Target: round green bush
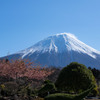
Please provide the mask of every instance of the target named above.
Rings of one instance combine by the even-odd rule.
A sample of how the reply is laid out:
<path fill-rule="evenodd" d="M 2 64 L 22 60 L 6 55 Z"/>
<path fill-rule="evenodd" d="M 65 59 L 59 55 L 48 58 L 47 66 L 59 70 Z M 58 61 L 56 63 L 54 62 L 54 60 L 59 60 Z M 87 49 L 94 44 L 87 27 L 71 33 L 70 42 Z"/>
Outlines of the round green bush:
<path fill-rule="evenodd" d="M 40 97 L 44 97 L 48 95 L 48 93 L 51 94 L 49 93 L 54 93 L 56 90 L 55 84 L 53 82 L 49 81 L 45 81 L 44 84 L 45 84 L 38 92 L 38 93 Z"/>
<path fill-rule="evenodd" d="M 95 85 L 96 87 L 96 82 L 94 77 L 92 73 L 85 65 L 77 63 L 78 62 L 74 62 L 68 65 L 68 66 L 63 68 L 60 73 L 57 79 L 55 84 L 58 90 L 63 91 L 65 91 L 71 93 L 78 93 L 82 92 L 87 89 L 90 85 Z"/>

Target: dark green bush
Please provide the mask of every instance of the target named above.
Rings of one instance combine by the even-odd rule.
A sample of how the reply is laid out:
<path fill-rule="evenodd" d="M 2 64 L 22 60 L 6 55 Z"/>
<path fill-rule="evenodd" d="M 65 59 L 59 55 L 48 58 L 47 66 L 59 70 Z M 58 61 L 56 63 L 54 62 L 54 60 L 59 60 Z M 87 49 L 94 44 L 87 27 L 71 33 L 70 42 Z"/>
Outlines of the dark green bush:
<path fill-rule="evenodd" d="M 57 94 L 52 94 L 46 97 L 45 100 L 74 100 L 75 97 L 72 95 L 71 97 L 69 94 L 61 93 L 55 93 Z"/>
<path fill-rule="evenodd" d="M 19 91 L 18 90 L 18 95 L 20 95 L 24 97 L 27 96 L 27 97 L 32 95 L 33 93 L 31 92 L 33 92 L 31 87 L 30 84 L 29 85 L 21 87 Z"/>
<path fill-rule="evenodd" d="M 48 95 L 50 96 L 45 97 L 45 100 L 83 100 L 83 98 L 85 98 L 94 87 L 93 86 L 89 89 L 88 89 L 85 91 L 79 94 L 75 95 L 67 94 L 63 93 L 59 93 Z"/>
<path fill-rule="evenodd" d="M 2 93 L 4 93 L 4 95 L 11 96 L 16 94 L 18 90 L 18 84 L 15 82 L 7 82 L 5 83 L 4 84 L 4 88 L 2 89 L 1 90 Z"/>
<path fill-rule="evenodd" d="M 90 85 L 95 85 L 96 87 L 96 82 L 94 77 L 92 73 L 85 65 L 77 63 L 78 62 L 74 62 L 68 65 L 68 66 L 63 68 L 60 73 L 57 79 L 55 84 L 56 84 L 57 89 L 61 91 L 65 91 L 71 93 L 80 93 L 87 89 Z"/>
<path fill-rule="evenodd" d="M 45 79 L 44 84 L 52 83 L 50 80 L 46 80 Z"/>
<path fill-rule="evenodd" d="M 38 93 L 40 97 L 44 97 L 48 95 L 48 93 L 54 93 L 56 90 L 55 84 L 50 81 L 46 81 L 44 82 L 45 84 L 38 92 Z"/>

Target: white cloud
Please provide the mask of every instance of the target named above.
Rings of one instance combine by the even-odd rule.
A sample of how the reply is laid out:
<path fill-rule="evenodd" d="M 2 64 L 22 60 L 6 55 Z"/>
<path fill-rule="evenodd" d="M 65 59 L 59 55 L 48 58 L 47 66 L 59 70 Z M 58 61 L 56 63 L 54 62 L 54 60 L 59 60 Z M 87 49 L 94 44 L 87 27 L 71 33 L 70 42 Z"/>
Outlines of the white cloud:
<path fill-rule="evenodd" d="M 63 35 L 67 35 L 67 36 L 72 38 L 77 39 L 77 38 L 74 34 L 70 33 L 63 32 L 65 33 L 60 33 L 56 34 L 56 36 Z"/>

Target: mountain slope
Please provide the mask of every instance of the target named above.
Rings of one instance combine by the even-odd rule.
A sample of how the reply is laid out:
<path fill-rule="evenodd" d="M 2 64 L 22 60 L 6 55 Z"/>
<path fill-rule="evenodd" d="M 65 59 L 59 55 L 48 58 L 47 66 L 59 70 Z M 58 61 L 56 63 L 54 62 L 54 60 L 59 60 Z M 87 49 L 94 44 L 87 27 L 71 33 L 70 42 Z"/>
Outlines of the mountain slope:
<path fill-rule="evenodd" d="M 67 33 L 62 33 L 52 36 L 49 37 L 41 41 L 30 47 L 15 54 L 9 56 L 8 58 L 11 59 L 15 58 L 16 59 L 15 57 L 22 59 L 29 59 L 34 62 L 39 63 L 44 66 L 45 65 L 52 66 L 50 65 L 54 66 L 58 66 L 62 67 L 65 66 L 71 62 L 78 62 L 86 65 L 87 66 L 95 67 L 96 68 L 100 68 L 100 52 L 94 49 L 77 39 L 73 34 Z"/>

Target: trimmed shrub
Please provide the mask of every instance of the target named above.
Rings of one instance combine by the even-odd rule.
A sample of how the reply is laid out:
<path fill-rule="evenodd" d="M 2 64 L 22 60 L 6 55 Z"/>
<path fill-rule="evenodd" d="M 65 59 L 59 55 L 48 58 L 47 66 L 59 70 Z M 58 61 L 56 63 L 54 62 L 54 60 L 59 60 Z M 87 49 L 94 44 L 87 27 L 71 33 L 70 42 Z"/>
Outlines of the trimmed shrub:
<path fill-rule="evenodd" d="M 50 96 L 45 97 L 45 100 L 83 100 L 83 98 L 85 98 L 94 87 L 93 85 L 90 89 L 88 89 L 85 91 L 79 94 L 75 95 L 67 94 L 63 93 L 59 93 L 48 95 Z"/>
<path fill-rule="evenodd" d="M 38 92 L 40 97 L 44 97 L 48 95 L 48 93 L 54 93 L 56 90 L 55 84 L 50 81 L 46 81 L 44 82 L 45 84 Z"/>
<path fill-rule="evenodd" d="M 57 79 L 55 84 L 56 84 L 57 89 L 61 91 L 65 91 L 69 93 L 80 93 L 86 90 L 90 85 L 95 85 L 96 87 L 96 82 L 94 77 L 92 73 L 85 65 L 77 63 L 78 62 L 74 62 L 68 65 L 68 66 L 63 68 L 60 73 Z"/>
<path fill-rule="evenodd" d="M 63 93 L 55 93 L 57 94 L 52 94 L 46 97 L 45 100 L 73 100 L 75 98 L 74 95 L 67 94 Z"/>

